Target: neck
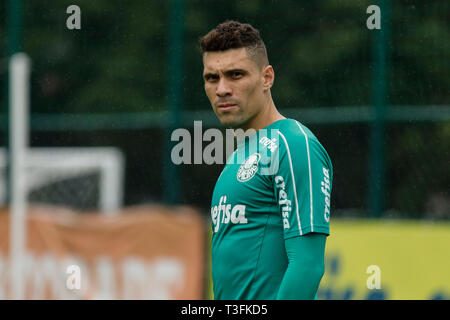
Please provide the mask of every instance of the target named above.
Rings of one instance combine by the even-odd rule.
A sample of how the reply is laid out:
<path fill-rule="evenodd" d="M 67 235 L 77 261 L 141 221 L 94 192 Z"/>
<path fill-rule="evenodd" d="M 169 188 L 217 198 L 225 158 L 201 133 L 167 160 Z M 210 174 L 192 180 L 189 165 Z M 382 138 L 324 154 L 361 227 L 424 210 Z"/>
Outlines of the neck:
<path fill-rule="evenodd" d="M 271 124 L 276 121 L 287 118 L 279 113 L 270 95 L 269 96 L 265 107 L 262 108 L 261 112 L 256 115 L 249 123 L 245 125 L 242 129 L 247 130 L 251 128 L 257 131 Z"/>

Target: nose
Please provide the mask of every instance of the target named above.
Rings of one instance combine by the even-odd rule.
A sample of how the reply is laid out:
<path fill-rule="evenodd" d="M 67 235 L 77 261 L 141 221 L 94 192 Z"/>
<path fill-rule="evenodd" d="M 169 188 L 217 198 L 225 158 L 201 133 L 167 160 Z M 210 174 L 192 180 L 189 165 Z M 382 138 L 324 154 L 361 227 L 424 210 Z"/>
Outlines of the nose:
<path fill-rule="evenodd" d="M 220 97 L 224 97 L 228 95 L 231 95 L 232 92 L 230 87 L 227 81 L 222 76 L 219 80 L 216 90 L 216 95 Z"/>

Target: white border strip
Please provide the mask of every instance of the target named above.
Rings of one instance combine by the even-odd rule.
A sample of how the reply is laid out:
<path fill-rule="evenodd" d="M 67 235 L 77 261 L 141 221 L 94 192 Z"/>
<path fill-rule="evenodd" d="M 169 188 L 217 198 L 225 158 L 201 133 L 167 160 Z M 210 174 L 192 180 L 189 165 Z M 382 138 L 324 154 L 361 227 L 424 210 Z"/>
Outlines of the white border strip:
<path fill-rule="evenodd" d="M 299 121 L 295 121 L 297 125 L 300 129 L 305 137 L 306 144 L 307 150 L 308 164 L 309 174 L 310 194 L 310 208 L 311 228 L 311 232 L 314 232 L 313 225 L 313 201 L 312 182 L 311 165 L 310 156 L 310 152 L 308 138 L 306 134 L 301 126 L 298 122 Z"/>
<path fill-rule="evenodd" d="M 290 151 L 287 141 L 283 134 L 282 134 L 280 130 L 279 133 L 280 135 L 284 141 L 286 145 L 291 172 L 293 185 L 295 202 L 296 206 L 296 212 L 298 221 L 298 225 L 300 234 L 300 236 L 303 234 L 302 231 L 300 220 L 298 205 L 297 192 L 296 190 L 295 179 L 292 162 L 291 158 Z"/>

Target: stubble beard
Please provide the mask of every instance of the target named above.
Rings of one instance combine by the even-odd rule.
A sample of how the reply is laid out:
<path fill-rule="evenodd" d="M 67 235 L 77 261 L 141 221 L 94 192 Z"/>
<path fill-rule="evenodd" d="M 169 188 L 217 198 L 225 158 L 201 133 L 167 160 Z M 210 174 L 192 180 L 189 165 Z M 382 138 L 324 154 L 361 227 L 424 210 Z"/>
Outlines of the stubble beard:
<path fill-rule="evenodd" d="M 248 121 L 249 120 L 245 118 L 245 116 L 241 110 L 237 110 L 239 111 L 234 114 L 227 114 L 219 116 L 218 115 L 219 120 L 222 124 L 224 126 L 227 128 L 233 129 L 238 129 L 243 127 Z"/>

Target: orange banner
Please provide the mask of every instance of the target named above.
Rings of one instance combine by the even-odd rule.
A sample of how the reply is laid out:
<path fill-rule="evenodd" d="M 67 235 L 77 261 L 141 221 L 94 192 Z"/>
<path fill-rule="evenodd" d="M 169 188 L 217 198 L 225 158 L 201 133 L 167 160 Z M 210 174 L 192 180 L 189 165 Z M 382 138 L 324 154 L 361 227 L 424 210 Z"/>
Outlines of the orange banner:
<path fill-rule="evenodd" d="M 159 206 L 146 206 L 125 209 L 116 216 L 108 216 L 97 213 L 77 213 L 64 209 L 48 207 L 31 208 L 27 214 L 26 237 L 27 249 L 21 260 L 21 264 L 26 285 L 26 299 L 202 299 L 204 294 L 205 250 L 205 221 L 199 212 L 189 207 L 180 207 L 170 208 Z M 9 252 L 9 234 L 10 224 L 8 211 L 4 209 L 0 211 L 0 299 L 9 299 L 11 295 L 11 264 Z"/>

